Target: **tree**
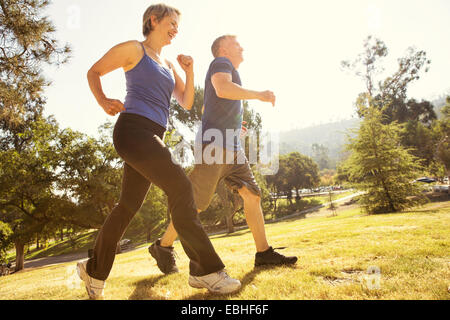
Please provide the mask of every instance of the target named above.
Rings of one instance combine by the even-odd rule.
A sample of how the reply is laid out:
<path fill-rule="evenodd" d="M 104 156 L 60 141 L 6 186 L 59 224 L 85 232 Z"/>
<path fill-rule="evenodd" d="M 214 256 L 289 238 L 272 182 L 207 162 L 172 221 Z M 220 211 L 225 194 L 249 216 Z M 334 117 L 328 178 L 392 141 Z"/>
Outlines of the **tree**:
<path fill-rule="evenodd" d="M 39 144 L 45 145 L 45 141 L 33 142 L 34 134 L 41 131 L 34 124 L 45 127 L 42 113 L 45 100 L 42 94 L 45 87 L 51 83 L 42 76 L 42 65 L 60 65 L 68 61 L 70 49 L 67 45 L 60 47 L 54 37 L 55 27 L 42 13 L 50 2 L 42 0 L 0 0 L 0 146 L 2 161 L 0 170 L 2 183 L 0 201 L 3 208 L 7 205 L 9 210 L 3 212 L 10 219 L 8 223 L 13 233 L 8 239 L 16 243 L 16 271 L 23 267 L 23 257 L 24 245 L 29 239 L 29 235 L 37 232 L 45 225 L 52 210 L 51 199 L 54 195 L 51 191 L 54 178 L 50 169 L 53 156 L 40 148 Z M 45 153 L 46 158 L 39 159 L 35 153 Z M 2 217 L 3 222 L 7 219 Z"/>
<path fill-rule="evenodd" d="M 436 146 L 435 155 L 437 159 L 445 168 L 447 177 L 450 177 L 450 96 L 446 98 L 446 104 L 441 110 L 443 117 L 437 124 L 435 127 L 435 131 L 438 137 Z"/>
<path fill-rule="evenodd" d="M 320 185 L 323 186 L 331 186 L 335 184 L 334 178 L 336 174 L 336 170 L 332 169 L 325 169 L 320 171 Z"/>
<path fill-rule="evenodd" d="M 274 196 L 274 211 L 276 211 L 276 203 L 279 194 L 285 194 L 291 205 L 292 203 L 292 190 L 295 189 L 297 194 L 297 200 L 300 197 L 299 190 L 305 188 L 312 188 L 318 185 L 320 181 L 318 166 L 312 159 L 297 152 L 293 152 L 279 157 L 279 169 L 277 173 L 266 177 L 267 182 Z"/>
<path fill-rule="evenodd" d="M 328 155 L 329 151 L 327 147 L 323 146 L 322 144 L 314 143 L 312 146 L 312 158 L 319 166 L 319 170 L 327 169 L 331 168 L 331 161 Z"/>
<path fill-rule="evenodd" d="M 1 221 L 0 222 L 0 264 L 5 262 L 6 260 L 6 252 L 9 248 L 11 245 L 9 238 L 13 232 L 8 224 Z"/>
<path fill-rule="evenodd" d="M 300 189 L 308 188 L 313 188 L 319 185 L 320 181 L 318 165 L 309 157 L 302 155 L 297 152 L 293 152 L 287 155 L 287 164 L 288 168 L 287 173 L 287 184 L 290 194 L 292 189 L 296 189 L 297 199 L 300 197 L 299 192 Z"/>
<path fill-rule="evenodd" d="M 401 144 L 405 147 L 410 149 L 412 154 L 421 159 L 424 167 L 429 168 L 432 166 L 435 160 L 435 154 L 434 150 L 436 143 L 436 137 L 433 133 L 433 129 L 425 125 L 419 121 L 409 120 L 403 124 L 400 137 L 401 137 Z"/>
<path fill-rule="evenodd" d="M 378 108 L 374 107 L 365 108 L 364 118 L 358 131 L 358 136 L 354 138 L 349 138 L 348 149 L 353 152 L 346 164 L 350 181 L 356 188 L 365 192 L 361 197 L 360 201 L 366 212 L 371 213 L 398 212 L 426 201 L 418 185 L 413 182 L 421 168 L 418 159 L 400 145 L 400 126 L 395 123 L 383 124 L 383 114 Z"/>
<path fill-rule="evenodd" d="M 41 115 L 45 100 L 42 95 L 43 89 L 51 83 L 42 76 L 41 68 L 43 64 L 54 65 L 60 65 L 68 61 L 70 50 L 68 45 L 61 47 L 53 36 L 56 30 L 49 19 L 43 16 L 43 12 L 50 2 L 43 0 L 0 0 L 0 41 L 1 45 L 0 56 L 0 127 L 1 131 L 20 132 L 21 127 L 29 121 L 33 121 L 37 115 Z"/>
<path fill-rule="evenodd" d="M 112 123 L 106 123 L 99 128 L 99 134 L 97 139 L 69 129 L 62 130 L 59 136 L 55 141 L 60 158 L 59 167 L 59 189 L 63 191 L 66 197 L 72 199 L 71 208 L 66 208 L 72 213 L 62 217 L 67 224 L 77 226 L 85 229 L 100 228 L 106 217 L 114 207 L 119 198 L 122 175 L 122 162 L 115 150 L 111 140 L 112 130 Z"/>
<path fill-rule="evenodd" d="M 353 62 L 347 61 L 342 61 L 341 66 L 345 69 L 351 71 L 357 76 L 363 79 L 366 85 L 366 92 L 361 93 L 357 100 L 357 104 L 361 109 L 357 110 L 359 116 L 363 117 L 365 113 L 364 104 L 360 103 L 360 100 L 365 100 L 366 93 L 372 98 L 372 106 L 382 110 L 383 115 L 382 122 L 389 123 L 395 121 L 402 123 L 409 120 L 420 121 L 425 124 L 429 124 L 432 120 L 436 119 L 436 115 L 430 102 L 426 101 L 418 102 L 414 99 L 408 99 L 407 94 L 408 86 L 413 82 L 419 80 L 421 71 L 428 72 L 431 62 L 426 56 L 426 52 L 412 48 L 408 48 L 406 55 L 398 59 L 398 69 L 392 75 L 377 83 L 377 77 L 384 69 L 380 64 L 381 60 L 388 55 L 388 50 L 384 42 L 371 36 L 364 41 L 364 50 Z"/>
<path fill-rule="evenodd" d="M 57 214 L 58 201 L 64 201 L 63 197 L 57 194 L 55 189 L 58 178 L 55 170 L 58 164 L 58 156 L 55 150 L 55 146 L 52 142 L 58 131 L 58 127 L 52 118 L 44 120 L 39 120 L 30 127 L 25 134 L 34 137 L 28 143 L 26 148 L 19 153 L 13 149 L 0 151 L 0 208 L 3 212 L 2 221 L 8 223 L 13 232 L 9 240 L 15 243 L 16 249 L 16 270 L 20 270 L 23 266 L 24 245 L 32 239 L 35 234 L 40 232 Z"/>
<path fill-rule="evenodd" d="M 287 155 L 283 155 L 278 158 L 279 166 L 278 170 L 275 174 L 266 176 L 266 180 L 271 194 L 271 201 L 273 201 L 273 212 L 277 212 L 277 202 L 280 196 L 284 191 L 289 189 L 287 182 L 288 171 L 287 160 Z"/>

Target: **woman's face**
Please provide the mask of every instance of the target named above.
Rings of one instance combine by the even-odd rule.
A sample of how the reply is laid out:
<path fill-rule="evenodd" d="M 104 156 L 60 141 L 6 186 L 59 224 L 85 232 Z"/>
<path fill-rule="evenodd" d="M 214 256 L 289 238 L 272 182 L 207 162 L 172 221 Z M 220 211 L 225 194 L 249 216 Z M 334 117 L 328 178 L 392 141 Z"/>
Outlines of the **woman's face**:
<path fill-rule="evenodd" d="M 156 21 L 154 23 L 154 28 L 153 32 L 157 33 L 161 38 L 163 43 L 166 45 L 170 44 L 173 39 L 174 39 L 178 32 L 178 30 L 179 16 L 175 13 L 173 13 L 167 16 L 166 16 L 159 21 L 160 22 Z"/>

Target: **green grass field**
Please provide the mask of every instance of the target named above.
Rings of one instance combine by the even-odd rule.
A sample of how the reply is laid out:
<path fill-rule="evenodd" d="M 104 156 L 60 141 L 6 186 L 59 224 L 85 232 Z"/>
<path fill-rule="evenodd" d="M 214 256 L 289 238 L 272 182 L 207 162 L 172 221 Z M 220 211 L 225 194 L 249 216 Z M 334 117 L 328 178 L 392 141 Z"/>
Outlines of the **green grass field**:
<path fill-rule="evenodd" d="M 401 214 L 367 215 L 361 213 L 357 207 L 341 207 L 336 218 L 325 212 L 317 217 L 285 221 L 267 225 L 266 229 L 270 244 L 275 247 L 288 246 L 281 253 L 300 257 L 296 267 L 254 268 L 254 245 L 252 236 L 248 229 L 229 235 L 212 236 L 212 242 L 226 265 L 230 275 L 241 280 L 243 285 L 240 291 L 231 295 L 221 296 L 208 293 L 206 289 L 198 290 L 188 286 L 188 261 L 178 241 L 174 246 L 179 255 L 178 264 L 181 273 L 166 276 L 161 273 L 147 251 L 146 247 L 118 255 L 106 286 L 105 299 L 241 299 L 245 300 L 264 299 L 286 300 L 309 299 L 450 299 L 450 201 L 430 204 Z M 25 270 L 5 277 L 0 277 L 0 300 L 11 299 L 87 299 L 87 295 L 75 272 L 75 262 Z M 368 274 L 367 269 L 377 270 L 380 274 Z"/>
<path fill-rule="evenodd" d="M 35 245 L 31 245 L 30 250 L 26 250 L 25 258 L 26 260 L 37 259 L 45 257 L 59 256 L 59 255 L 76 253 L 87 252 L 87 250 L 93 247 L 95 240 L 96 232 L 95 230 L 91 231 L 83 232 L 74 237 L 74 244 L 69 239 L 65 238 L 64 241 L 49 241 L 45 247 L 36 250 Z M 329 202 L 329 196 L 316 196 L 314 197 L 308 197 L 304 204 L 305 208 L 315 207 L 315 206 Z M 145 242 L 145 235 L 138 234 L 139 235 L 129 235 L 125 238 L 130 238 L 135 245 Z M 351 195 L 354 192 L 350 191 L 333 195 L 333 202 L 341 198 Z M 289 208 L 287 199 L 278 199 L 278 205 L 286 208 L 286 212 L 293 209 Z M 8 253 L 6 257 L 7 261 L 14 261 L 15 257 L 15 249 L 13 248 Z M 266 218 L 276 218 L 278 217 L 271 212 L 266 214 Z M 290 214 L 295 213 L 291 211 Z"/>

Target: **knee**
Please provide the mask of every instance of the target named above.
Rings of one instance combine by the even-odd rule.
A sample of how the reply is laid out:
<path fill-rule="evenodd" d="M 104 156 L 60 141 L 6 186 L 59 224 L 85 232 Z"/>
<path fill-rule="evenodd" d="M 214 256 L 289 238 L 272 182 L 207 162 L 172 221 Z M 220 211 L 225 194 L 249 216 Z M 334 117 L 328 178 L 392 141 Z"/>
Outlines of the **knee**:
<path fill-rule="evenodd" d="M 247 187 L 243 186 L 239 191 L 240 194 L 244 201 L 244 202 L 251 203 L 260 203 L 261 199 L 260 195 L 255 193 L 255 192 L 250 191 Z"/>
<path fill-rule="evenodd" d="M 108 217 L 108 220 L 119 229 L 121 229 L 126 228 L 133 218 L 140 207 L 140 205 L 129 205 L 125 203 L 121 202 L 118 202 Z"/>
<path fill-rule="evenodd" d="M 115 207 L 119 210 L 114 210 L 115 212 L 120 213 L 121 216 L 128 217 L 133 217 L 141 207 L 142 206 L 142 202 L 138 202 L 128 203 L 124 201 L 120 201 Z"/>
<path fill-rule="evenodd" d="M 182 182 L 168 195 L 168 200 L 169 208 L 171 212 L 174 223 L 178 219 L 191 219 L 197 215 L 197 207 L 196 207 L 193 195 L 192 187 L 189 180 L 187 184 Z"/>

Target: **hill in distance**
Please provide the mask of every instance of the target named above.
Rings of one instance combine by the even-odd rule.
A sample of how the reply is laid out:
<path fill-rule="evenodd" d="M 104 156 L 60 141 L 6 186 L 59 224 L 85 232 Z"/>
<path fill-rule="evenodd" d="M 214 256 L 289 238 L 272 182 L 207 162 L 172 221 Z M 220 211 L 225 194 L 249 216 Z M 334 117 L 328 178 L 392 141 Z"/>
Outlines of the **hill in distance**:
<path fill-rule="evenodd" d="M 285 154 L 296 151 L 308 156 L 312 156 L 312 145 L 316 143 L 317 144 L 322 145 L 328 149 L 330 159 L 338 161 L 347 142 L 347 134 L 349 134 L 351 129 L 358 128 L 360 121 L 358 118 L 354 118 L 320 125 L 280 132 L 280 154 Z"/>

